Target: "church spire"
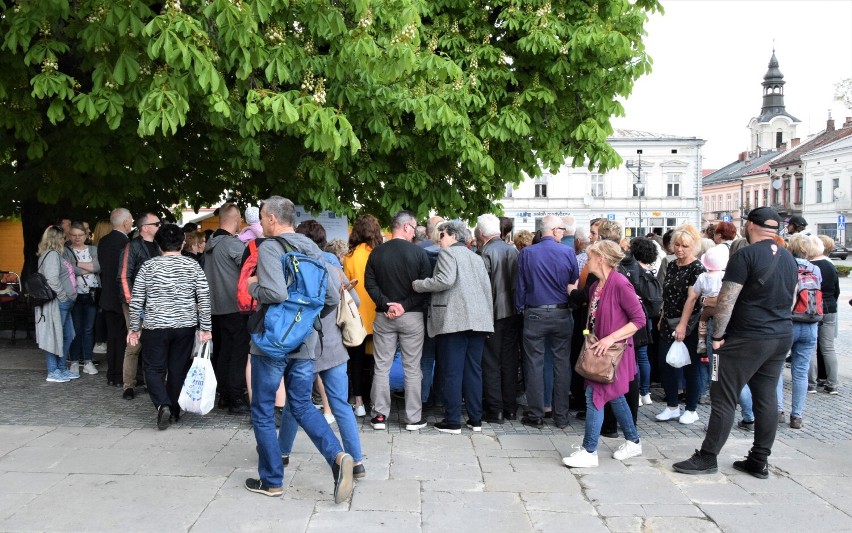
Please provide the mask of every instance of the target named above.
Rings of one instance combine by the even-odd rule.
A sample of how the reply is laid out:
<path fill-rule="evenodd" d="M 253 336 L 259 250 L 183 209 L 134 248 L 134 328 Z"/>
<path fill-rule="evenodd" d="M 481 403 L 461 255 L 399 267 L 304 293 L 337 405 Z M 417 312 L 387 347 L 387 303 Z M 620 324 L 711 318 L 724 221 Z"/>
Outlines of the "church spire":
<path fill-rule="evenodd" d="M 760 116 L 760 121 L 764 122 L 777 115 L 786 115 L 785 109 L 783 88 L 785 84 L 784 77 L 779 68 L 779 64 L 773 47 L 772 55 L 762 84 L 763 88 L 763 104 Z"/>

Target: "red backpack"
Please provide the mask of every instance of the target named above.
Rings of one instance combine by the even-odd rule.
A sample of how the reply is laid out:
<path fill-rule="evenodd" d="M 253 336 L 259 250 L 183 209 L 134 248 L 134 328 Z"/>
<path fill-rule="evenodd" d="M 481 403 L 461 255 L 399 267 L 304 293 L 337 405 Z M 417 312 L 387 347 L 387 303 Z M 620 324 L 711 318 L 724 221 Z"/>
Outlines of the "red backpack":
<path fill-rule="evenodd" d="M 257 245 L 255 240 L 250 240 L 247 246 L 249 251 L 249 255 L 243 263 L 240 272 L 237 285 L 237 303 L 239 312 L 248 314 L 256 311 L 257 307 L 257 301 L 249 294 L 247 282 L 248 278 L 256 275 L 257 259 Z"/>
<path fill-rule="evenodd" d="M 798 282 L 796 288 L 795 300 L 792 311 L 792 322 L 816 323 L 822 321 L 824 312 L 823 307 L 823 298 L 820 280 L 816 274 L 819 272 L 815 266 L 811 264 L 804 265 L 800 263 L 798 265 Z"/>

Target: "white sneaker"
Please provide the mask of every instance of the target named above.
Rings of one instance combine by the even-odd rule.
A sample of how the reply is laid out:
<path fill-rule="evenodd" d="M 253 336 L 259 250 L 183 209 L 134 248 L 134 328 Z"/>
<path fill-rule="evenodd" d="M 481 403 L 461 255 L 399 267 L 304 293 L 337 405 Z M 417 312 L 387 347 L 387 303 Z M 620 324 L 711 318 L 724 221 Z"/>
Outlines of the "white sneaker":
<path fill-rule="evenodd" d="M 642 448 L 641 443 L 637 443 L 627 440 L 619 446 L 617 450 L 613 452 L 612 457 L 617 460 L 622 461 L 629 458 L 638 456 L 642 454 Z"/>
<path fill-rule="evenodd" d="M 79 376 L 80 372 L 79 365 L 78 361 L 73 363 L 71 363 L 69 370 L 71 373 Z"/>
<path fill-rule="evenodd" d="M 325 419 L 329 425 L 333 424 L 335 422 L 335 418 L 332 413 L 328 413 L 323 415 Z"/>
<path fill-rule="evenodd" d="M 574 452 L 569 456 L 562 459 L 562 463 L 566 466 L 572 468 L 581 468 L 598 467 L 598 456 L 597 452 L 591 453 L 587 452 L 580 444 L 572 446 L 578 450 Z"/>
<path fill-rule="evenodd" d="M 106 354 L 107 352 L 107 348 L 106 343 L 96 343 L 93 348 L 93 353 L 102 354 Z"/>
<path fill-rule="evenodd" d="M 680 424 L 690 424 L 698 421 L 699 417 L 696 411 L 684 411 L 683 415 L 679 419 Z"/>
<path fill-rule="evenodd" d="M 85 373 L 90 375 L 94 375 L 99 373 L 92 361 L 87 361 L 84 366 L 83 371 Z"/>
<path fill-rule="evenodd" d="M 654 418 L 659 421 L 667 421 L 677 419 L 681 416 L 680 407 L 675 408 L 677 409 L 672 410 L 667 407 Z"/>
<path fill-rule="evenodd" d="M 46 380 L 47 382 L 58 383 L 64 383 L 70 381 L 70 379 L 65 377 L 60 371 L 56 370 L 47 375 Z"/>
<path fill-rule="evenodd" d="M 366 411 L 364 406 L 363 404 L 358 406 L 354 407 L 354 412 L 356 417 L 362 417 L 366 416 Z"/>
<path fill-rule="evenodd" d="M 649 394 L 644 395 L 640 396 L 640 399 L 641 405 L 652 405 L 653 403 L 649 392 Z"/>

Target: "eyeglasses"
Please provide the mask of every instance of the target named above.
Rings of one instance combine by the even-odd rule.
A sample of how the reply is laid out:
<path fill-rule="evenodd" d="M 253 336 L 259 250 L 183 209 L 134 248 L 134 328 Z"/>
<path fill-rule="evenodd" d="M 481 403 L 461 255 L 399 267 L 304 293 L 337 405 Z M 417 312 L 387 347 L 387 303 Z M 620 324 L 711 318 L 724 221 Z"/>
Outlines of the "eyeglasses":
<path fill-rule="evenodd" d="M 554 228 L 554 231 L 558 230 L 561 231 L 567 231 L 567 228 L 563 227 L 556 227 L 558 228 Z"/>
<path fill-rule="evenodd" d="M 142 226 L 153 226 L 160 227 L 162 226 L 162 222 L 160 221 L 156 222 L 142 224 Z"/>

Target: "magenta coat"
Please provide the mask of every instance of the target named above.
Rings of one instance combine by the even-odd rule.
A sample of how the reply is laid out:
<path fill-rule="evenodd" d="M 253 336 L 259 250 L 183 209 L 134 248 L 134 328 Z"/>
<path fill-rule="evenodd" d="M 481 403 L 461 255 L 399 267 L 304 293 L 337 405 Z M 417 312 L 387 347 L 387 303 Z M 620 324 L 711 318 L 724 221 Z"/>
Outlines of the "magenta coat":
<path fill-rule="evenodd" d="M 625 276 L 613 269 L 610 274 L 604 287 L 598 305 L 595 320 L 594 333 L 600 339 L 619 329 L 629 322 L 640 328 L 645 326 L 646 316 L 633 286 Z M 630 381 L 634 379 L 637 367 L 632 337 L 626 340 L 627 346 L 616 372 L 616 380 L 609 385 L 585 380 L 585 384 L 592 387 L 594 405 L 599 411 L 609 401 L 625 394 L 628 390 Z M 594 295 L 598 282 L 591 286 L 589 294 Z"/>

